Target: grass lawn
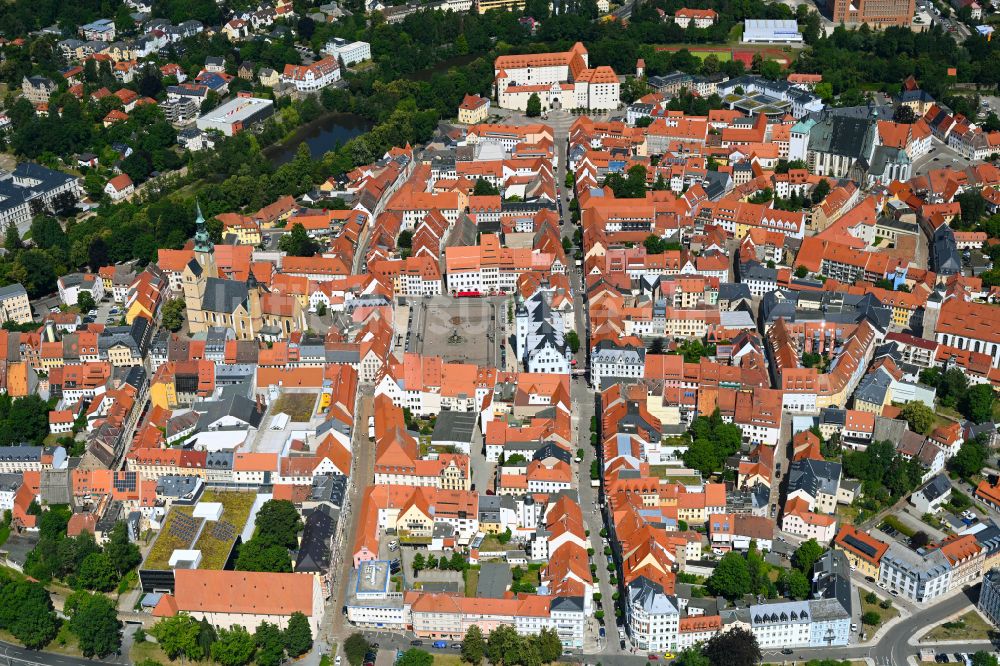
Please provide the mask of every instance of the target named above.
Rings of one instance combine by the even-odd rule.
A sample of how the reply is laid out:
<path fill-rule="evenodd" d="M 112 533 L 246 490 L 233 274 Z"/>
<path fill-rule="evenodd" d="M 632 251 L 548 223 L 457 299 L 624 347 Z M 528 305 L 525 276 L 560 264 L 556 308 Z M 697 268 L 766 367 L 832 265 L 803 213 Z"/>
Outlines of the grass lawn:
<path fill-rule="evenodd" d="M 859 508 L 849 505 L 838 505 L 836 509 L 836 513 L 842 524 L 856 524 L 858 514 L 861 512 Z"/>
<path fill-rule="evenodd" d="M 6 542 L 10 535 L 10 525 L 0 526 L 0 547 Z"/>
<path fill-rule="evenodd" d="M 460 655 L 454 654 L 433 654 L 433 666 L 460 666 L 462 663 Z"/>
<path fill-rule="evenodd" d="M 915 531 L 903 523 L 897 517 L 888 514 L 882 521 L 908 538 L 912 537 L 914 535 Z"/>
<path fill-rule="evenodd" d="M 146 641 L 142 643 L 133 644 L 129 654 L 129 662 L 134 664 L 146 660 L 152 660 L 162 664 L 173 663 L 156 643 Z M 184 658 L 183 663 L 187 666 L 195 666 L 202 665 L 207 666 L 214 663 L 210 661 L 192 661 Z"/>
<path fill-rule="evenodd" d="M 283 393 L 280 397 L 272 411 L 274 413 L 284 412 L 289 415 L 291 422 L 308 422 L 312 415 L 314 406 L 318 397 L 312 393 Z"/>
<path fill-rule="evenodd" d="M 879 615 L 880 619 L 879 624 L 869 630 L 874 631 L 878 627 L 899 615 L 899 611 L 893 605 L 886 609 L 878 605 L 883 599 L 878 597 L 876 603 L 872 604 L 866 600 L 868 592 L 861 592 L 862 611 L 862 615 L 869 611 L 874 611 Z"/>
<path fill-rule="evenodd" d="M 507 546 L 501 543 L 496 535 L 492 534 L 487 534 L 478 550 L 488 552 L 505 551 L 507 550 Z"/>
<path fill-rule="evenodd" d="M 468 569 L 465 573 L 465 596 L 471 598 L 476 596 L 479 574 L 479 569 Z"/>
<path fill-rule="evenodd" d="M 970 611 L 955 620 L 938 625 L 921 637 L 920 642 L 961 640 L 974 641 L 990 639 L 994 629 L 975 611 Z"/>
<path fill-rule="evenodd" d="M 671 51 L 678 51 L 682 49 L 686 49 L 693 55 L 703 60 L 713 53 L 721 63 L 732 59 L 732 51 L 728 48 L 714 48 L 710 46 L 704 47 L 700 47 L 687 44 L 678 44 L 676 45 L 667 45 L 658 48 Z"/>

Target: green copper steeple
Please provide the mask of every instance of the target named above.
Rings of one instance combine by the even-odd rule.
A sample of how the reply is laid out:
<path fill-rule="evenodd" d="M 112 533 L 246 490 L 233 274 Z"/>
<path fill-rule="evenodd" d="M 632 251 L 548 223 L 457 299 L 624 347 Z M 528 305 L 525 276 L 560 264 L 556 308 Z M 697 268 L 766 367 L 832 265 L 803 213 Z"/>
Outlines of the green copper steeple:
<path fill-rule="evenodd" d="M 196 202 L 197 213 L 196 224 L 196 231 L 194 237 L 194 251 L 201 253 L 214 253 L 214 246 L 205 226 L 205 221 L 200 207 L 200 203 Z"/>

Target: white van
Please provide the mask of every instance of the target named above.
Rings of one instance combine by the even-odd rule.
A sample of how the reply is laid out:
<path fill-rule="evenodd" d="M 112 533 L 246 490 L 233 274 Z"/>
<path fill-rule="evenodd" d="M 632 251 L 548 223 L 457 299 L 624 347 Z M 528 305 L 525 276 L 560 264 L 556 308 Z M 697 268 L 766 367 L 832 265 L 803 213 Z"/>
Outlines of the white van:
<path fill-rule="evenodd" d="M 374 416 L 369 416 L 368 421 L 368 436 L 370 440 L 374 440 L 375 436 L 375 425 Z"/>

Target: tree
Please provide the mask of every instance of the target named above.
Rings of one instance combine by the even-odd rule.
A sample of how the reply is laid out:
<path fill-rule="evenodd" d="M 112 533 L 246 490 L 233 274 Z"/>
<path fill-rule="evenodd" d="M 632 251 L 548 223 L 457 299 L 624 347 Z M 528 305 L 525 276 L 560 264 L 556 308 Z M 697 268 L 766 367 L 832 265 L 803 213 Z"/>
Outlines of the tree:
<path fill-rule="evenodd" d="M 176 332 L 182 328 L 184 320 L 184 315 L 186 311 L 186 302 L 181 298 L 175 298 L 167 301 L 163 306 L 161 310 L 162 325 L 171 332 Z"/>
<path fill-rule="evenodd" d="M 256 643 L 247 630 L 240 626 L 236 626 L 231 629 L 219 629 L 218 638 L 211 648 L 211 658 L 223 666 L 243 666 L 249 663 L 253 657 L 256 649 Z"/>
<path fill-rule="evenodd" d="M 360 633 L 354 633 L 344 642 L 344 653 L 349 663 L 353 666 L 359 666 L 363 663 L 365 654 L 370 650 L 370 644 Z"/>
<path fill-rule="evenodd" d="M 999 662 L 997 657 L 990 653 L 985 651 L 977 651 L 971 655 L 971 662 L 972 666 L 998 666 Z"/>
<path fill-rule="evenodd" d="M 514 628 L 508 625 L 501 625 L 492 630 L 487 640 L 486 653 L 487 659 L 495 666 L 513 666 L 519 662 L 519 655 L 521 643 L 521 639 Z"/>
<path fill-rule="evenodd" d="M 795 268 L 794 274 L 796 278 L 805 278 L 809 274 L 809 270 L 803 265 L 800 265 Z"/>
<path fill-rule="evenodd" d="M 310 626 L 307 618 L 303 613 L 296 611 L 290 616 L 288 625 L 284 632 L 285 646 L 290 658 L 296 658 L 312 649 L 313 639 Z"/>
<path fill-rule="evenodd" d="M 75 581 L 77 586 L 87 589 L 106 592 L 114 588 L 117 583 L 116 573 L 107 556 L 101 552 L 95 552 L 86 556 L 80 565 Z"/>
<path fill-rule="evenodd" d="M 916 115 L 911 107 L 904 105 L 897 105 L 894 110 L 893 119 L 894 122 L 904 124 L 911 124 L 915 123 L 917 119 Z"/>
<path fill-rule="evenodd" d="M 86 657 L 102 657 L 117 652 L 121 646 L 121 627 L 114 604 L 106 596 L 82 592 L 76 592 L 68 598 L 64 610 L 70 618 L 69 629 L 78 637 L 80 649 Z"/>
<path fill-rule="evenodd" d="M 200 626 L 198 622 L 189 616 L 182 614 L 162 620 L 152 627 L 150 632 L 157 640 L 160 646 L 172 661 L 181 656 L 194 660 L 198 660 L 206 656 L 198 641 Z M 361 665 L 360 661 L 355 666 Z"/>
<path fill-rule="evenodd" d="M 910 546 L 915 549 L 923 548 L 929 543 L 930 539 L 927 533 L 921 530 L 914 533 L 912 537 L 910 537 Z"/>
<path fill-rule="evenodd" d="M 679 654 L 674 662 L 674 666 L 710 666 L 711 663 L 708 657 L 703 654 L 699 648 L 695 647 L 691 647 L 686 649 Z"/>
<path fill-rule="evenodd" d="M 813 189 L 811 193 L 811 200 L 814 205 L 823 201 L 829 193 L 831 188 L 828 179 L 822 178 Z"/>
<path fill-rule="evenodd" d="M 551 628 L 543 628 L 532 640 L 536 645 L 542 662 L 547 663 L 557 661 L 561 656 L 563 649 L 562 643 L 555 629 Z"/>
<path fill-rule="evenodd" d="M 298 19 L 297 28 L 298 32 L 303 41 L 307 41 L 311 40 L 316 28 L 315 20 L 307 16 L 304 16 Z"/>
<path fill-rule="evenodd" d="M 988 384 L 977 384 L 966 391 L 959 403 L 960 410 L 965 417 L 977 423 L 982 423 L 991 420 L 995 401 L 995 390 Z"/>
<path fill-rule="evenodd" d="M 431 654 L 423 650 L 412 648 L 402 654 L 398 660 L 396 666 L 432 666 L 434 659 Z"/>
<path fill-rule="evenodd" d="M 537 93 L 532 93 L 528 99 L 526 106 L 525 115 L 528 117 L 537 117 L 541 115 L 541 101 Z"/>
<path fill-rule="evenodd" d="M 262 622 L 257 628 L 254 635 L 254 639 L 257 649 L 255 659 L 257 666 L 279 666 L 285 658 L 284 635 L 277 625 L 266 622 Z"/>
<path fill-rule="evenodd" d="M 747 562 L 741 554 L 734 552 L 730 552 L 725 554 L 708 580 L 706 586 L 712 594 L 734 600 L 751 592 L 751 579 Z"/>
<path fill-rule="evenodd" d="M 78 296 L 77 305 L 81 312 L 88 313 L 96 308 L 96 303 L 90 291 L 81 291 Z"/>
<path fill-rule="evenodd" d="M 311 238 L 308 235 L 302 224 L 296 223 L 292 227 L 289 233 L 282 236 L 279 242 L 279 249 L 290 256 L 301 257 L 307 257 L 315 255 L 319 245 Z"/>
<path fill-rule="evenodd" d="M 919 434 L 927 434 L 935 422 L 935 414 L 928 406 L 919 401 L 912 401 L 902 406 L 901 415 L 907 422 L 912 431 Z"/>
<path fill-rule="evenodd" d="M 810 584 L 809 580 L 803 572 L 796 569 L 792 569 L 784 575 L 783 580 L 784 593 L 788 596 L 795 599 L 806 599 L 810 592 Z"/>
<path fill-rule="evenodd" d="M 265 546 L 278 545 L 288 549 L 293 549 L 298 547 L 298 534 L 304 527 L 300 516 L 291 501 L 285 500 L 269 500 L 262 505 L 255 519 L 255 531 L 253 539 L 258 540 Z"/>
<path fill-rule="evenodd" d="M 570 349 L 570 350 L 574 355 L 579 351 L 580 345 L 580 340 L 578 335 L 575 330 L 569 330 L 565 336 L 565 340 Z"/>
<path fill-rule="evenodd" d="M 25 580 L 19 581 L 11 581 L 7 580 L 0 590 L 0 628 L 5 629 L 30 649 L 40 649 L 49 643 L 55 636 L 58 630 L 58 623 L 48 591 L 41 584 Z"/>
<path fill-rule="evenodd" d="M 284 573 L 290 573 L 292 569 L 291 559 L 287 548 L 279 545 L 264 545 L 259 541 L 253 538 L 239 547 L 235 566 L 236 570 L 245 571 Z"/>
<path fill-rule="evenodd" d="M 471 625 L 467 632 L 462 643 L 461 654 L 462 660 L 470 664 L 477 665 L 481 663 L 486 651 L 486 645 L 481 629 L 476 625 Z"/>
<path fill-rule="evenodd" d="M 813 538 L 802 543 L 794 552 L 792 558 L 793 564 L 804 574 L 811 577 L 812 567 L 817 562 L 826 550 Z"/>
<path fill-rule="evenodd" d="M 414 572 L 415 577 L 419 575 L 419 571 L 424 569 L 428 566 L 425 558 L 423 554 L 418 552 L 414 556 L 412 563 L 412 567 Z"/>
<path fill-rule="evenodd" d="M 978 191 L 969 189 L 954 198 L 959 202 L 961 211 L 962 225 L 967 228 L 970 228 L 977 224 L 984 216 L 986 212 L 986 203 L 982 196 Z"/>
<path fill-rule="evenodd" d="M 488 181 L 482 178 L 477 178 L 475 184 L 473 194 L 475 196 L 482 196 L 499 195 L 500 193 L 497 187 Z"/>
<path fill-rule="evenodd" d="M 880 622 L 880 615 L 875 611 L 867 611 L 862 615 L 861 619 L 863 624 L 870 626 L 877 626 Z"/>
<path fill-rule="evenodd" d="M 702 651 L 713 666 L 754 666 L 760 662 L 762 658 L 761 650 L 753 633 L 739 626 L 726 632 L 717 634 L 707 641 Z"/>
<path fill-rule="evenodd" d="M 966 440 L 961 446 L 957 454 L 949 461 L 948 466 L 950 470 L 955 472 L 963 478 L 968 479 L 980 473 L 985 465 L 989 454 L 989 450 L 984 441 L 984 437 L 981 435 L 971 440 Z"/>

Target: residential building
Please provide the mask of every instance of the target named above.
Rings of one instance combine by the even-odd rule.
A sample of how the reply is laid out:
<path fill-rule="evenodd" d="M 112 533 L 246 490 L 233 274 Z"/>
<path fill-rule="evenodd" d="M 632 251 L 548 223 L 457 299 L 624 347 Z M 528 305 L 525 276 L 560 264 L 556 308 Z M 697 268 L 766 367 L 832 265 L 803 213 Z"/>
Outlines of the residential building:
<path fill-rule="evenodd" d="M 369 42 L 357 41 L 350 42 L 341 38 L 334 38 L 324 46 L 323 52 L 342 62 L 344 66 L 350 66 L 371 59 L 371 50 Z"/>
<path fill-rule="evenodd" d="M 922 554 L 911 550 L 907 546 L 894 541 L 882 556 L 879 581 L 885 589 L 894 590 L 906 598 L 920 603 L 932 600 L 948 591 L 950 587 L 952 568 L 948 559 L 941 549 L 933 549 Z"/>

